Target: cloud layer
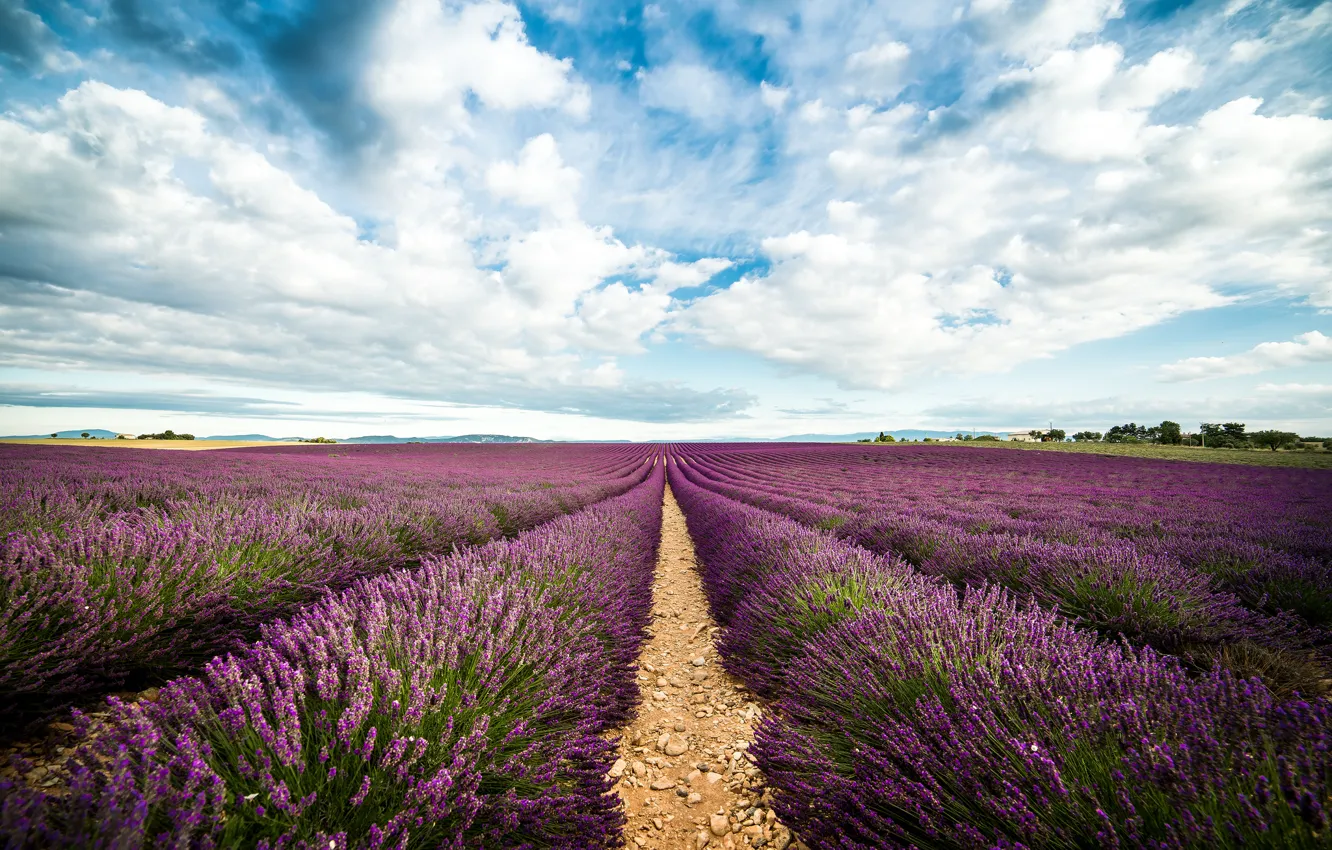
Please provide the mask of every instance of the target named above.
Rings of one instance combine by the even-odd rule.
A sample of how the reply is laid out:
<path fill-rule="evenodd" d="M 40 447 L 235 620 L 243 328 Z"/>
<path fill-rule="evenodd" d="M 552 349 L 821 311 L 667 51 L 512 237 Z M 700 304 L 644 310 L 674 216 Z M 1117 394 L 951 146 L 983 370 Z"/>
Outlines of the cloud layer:
<path fill-rule="evenodd" d="M 1092 342 L 1124 338 L 1190 314 L 1266 298 L 1332 312 L 1332 82 L 1316 47 L 1332 26 L 1332 7 L 1236 2 L 1223 8 L 1097 0 L 972 0 L 956 9 L 806 0 L 653 3 L 630 11 L 611 1 L 381 0 L 278 12 L 242 3 L 123 0 L 58 9 L 0 1 L 0 72 L 8 90 L 0 123 L 0 367 L 66 375 L 88 369 L 552 412 L 656 423 L 708 422 L 771 412 L 792 417 L 854 415 L 863 408 L 832 391 L 907 391 L 963 376 L 1010 372 Z M 1316 330 L 1239 355 L 1191 357 L 1159 368 L 1165 382 L 1244 374 L 1331 360 L 1329 337 Z M 828 385 L 816 398 L 768 397 L 696 363 L 679 372 L 655 360 L 666 342 L 704 352 L 725 350 Z M 63 398 L 55 379 L 10 405 Z M 213 403 L 141 397 L 172 411 Z M 254 414 L 251 392 L 222 396 Z"/>

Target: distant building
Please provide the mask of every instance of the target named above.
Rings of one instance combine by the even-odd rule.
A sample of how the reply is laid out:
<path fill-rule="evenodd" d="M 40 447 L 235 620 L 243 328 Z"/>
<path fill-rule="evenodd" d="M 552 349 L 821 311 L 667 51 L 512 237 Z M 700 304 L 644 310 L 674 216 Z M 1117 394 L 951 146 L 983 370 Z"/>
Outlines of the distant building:
<path fill-rule="evenodd" d="M 1007 436 L 1007 441 L 1028 442 L 1040 442 L 1042 432 L 1036 428 L 1031 430 L 1018 432 L 1010 432 Z"/>
<path fill-rule="evenodd" d="M 126 434 L 116 434 L 116 439 L 127 440 L 133 440 L 137 439 L 137 435 L 125 433 Z"/>

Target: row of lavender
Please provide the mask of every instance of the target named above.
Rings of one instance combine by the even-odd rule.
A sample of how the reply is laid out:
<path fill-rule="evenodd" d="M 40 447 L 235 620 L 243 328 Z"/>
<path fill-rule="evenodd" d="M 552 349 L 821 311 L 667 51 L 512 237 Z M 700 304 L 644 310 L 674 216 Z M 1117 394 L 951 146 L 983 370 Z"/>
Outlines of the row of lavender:
<path fill-rule="evenodd" d="M 288 614 L 360 577 L 411 566 L 425 556 L 505 537 L 631 488 L 648 474 L 648 451 L 642 447 L 584 446 L 482 447 L 386 447 L 169 453 L 120 449 L 9 447 L 0 451 L 0 698 L 23 710 L 6 713 L 11 721 L 40 715 L 79 696 L 199 669 L 204 660 L 255 638 L 260 624 Z"/>
<path fill-rule="evenodd" d="M 826 446 L 756 450 L 690 446 L 687 465 L 711 489 L 822 528 L 881 554 L 899 554 L 923 572 L 961 584 L 999 583 L 1108 634 L 1184 657 L 1197 667 L 1221 663 L 1264 680 L 1282 692 L 1324 690 L 1330 665 L 1327 650 L 1332 611 L 1332 478 L 1318 470 L 1238 468 L 1091 457 L 927 447 L 884 450 Z"/>
<path fill-rule="evenodd" d="M 425 560 L 421 567 L 363 580 L 290 619 L 265 626 L 262 639 L 236 654 L 211 660 L 200 677 L 179 679 L 163 687 L 157 703 L 113 704 L 110 720 L 74 757 L 72 786 L 59 797 L 12 784 L 0 785 L 0 845 L 64 847 L 316 847 L 585 848 L 618 846 L 623 816 L 606 777 L 615 749 L 600 734 L 625 719 L 637 696 L 633 666 L 650 620 L 652 575 L 660 526 L 664 467 L 649 460 L 647 480 L 627 493 L 504 541 Z"/>
<path fill-rule="evenodd" d="M 720 647 L 727 668 L 776 702 L 758 732 L 755 749 L 781 817 L 812 846 L 848 848 L 1189 847 L 1326 847 L 1332 830 L 1332 714 L 1326 701 L 1278 700 L 1266 689 L 1222 669 L 1189 676 L 1173 659 L 1104 640 L 1039 607 L 1018 605 L 1010 593 L 994 587 L 962 590 L 920 573 L 900 558 L 880 556 L 825 532 L 712 492 L 692 464 L 671 463 L 670 480 L 699 549 L 705 587 L 714 615 L 724 627 Z"/>

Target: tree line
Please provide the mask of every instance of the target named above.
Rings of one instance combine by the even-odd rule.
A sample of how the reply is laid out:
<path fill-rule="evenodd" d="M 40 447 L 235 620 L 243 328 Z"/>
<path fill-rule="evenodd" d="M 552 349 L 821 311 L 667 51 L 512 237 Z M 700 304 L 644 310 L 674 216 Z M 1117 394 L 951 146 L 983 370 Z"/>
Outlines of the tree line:
<path fill-rule="evenodd" d="M 1147 443 L 1241 449 L 1254 448 L 1266 448 L 1273 450 L 1321 444 L 1323 448 L 1332 449 L 1332 439 L 1313 437 L 1301 437 L 1298 433 L 1272 429 L 1248 432 L 1245 423 L 1234 422 L 1220 423 L 1200 423 L 1198 432 L 1184 433 L 1179 423 L 1166 420 L 1157 425 L 1147 426 L 1131 422 L 1110 427 L 1104 434 L 1096 431 L 1081 431 L 1073 434 L 1071 439 L 1078 442 Z M 1058 432 L 1062 440 L 1064 432 Z"/>

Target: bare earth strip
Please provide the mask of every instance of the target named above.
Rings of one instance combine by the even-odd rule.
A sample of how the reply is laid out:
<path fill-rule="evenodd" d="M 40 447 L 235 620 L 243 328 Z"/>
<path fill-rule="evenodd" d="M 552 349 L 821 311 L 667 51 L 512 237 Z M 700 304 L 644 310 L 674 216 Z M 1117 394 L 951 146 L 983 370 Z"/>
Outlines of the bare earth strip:
<path fill-rule="evenodd" d="M 747 752 L 763 708 L 741 683 L 721 669 L 711 638 L 718 628 L 712 622 L 696 568 L 694 549 L 681 512 L 668 486 L 665 493 L 662 536 L 656 572 L 653 633 L 640 659 L 642 703 L 637 717 L 621 731 L 621 757 L 611 772 L 627 813 L 626 846 L 665 850 L 756 847 L 797 850 L 801 847 L 767 805 L 761 777 Z"/>

